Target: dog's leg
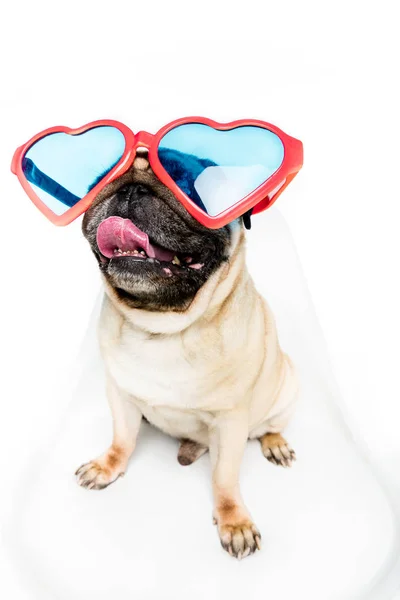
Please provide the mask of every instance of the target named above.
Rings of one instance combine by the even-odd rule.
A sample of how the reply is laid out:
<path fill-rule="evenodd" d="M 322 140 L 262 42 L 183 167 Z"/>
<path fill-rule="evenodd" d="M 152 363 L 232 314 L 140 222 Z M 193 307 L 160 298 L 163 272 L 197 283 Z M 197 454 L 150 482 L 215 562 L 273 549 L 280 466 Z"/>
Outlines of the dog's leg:
<path fill-rule="evenodd" d="M 89 489 L 103 489 L 124 474 L 129 459 L 136 445 L 136 440 L 142 418 L 142 414 L 127 394 L 123 392 L 108 377 L 107 382 L 107 395 L 113 418 L 113 443 L 107 451 L 96 459 L 83 465 L 76 471 L 77 483 Z"/>
<path fill-rule="evenodd" d="M 242 500 L 239 485 L 239 474 L 242 458 L 248 437 L 248 420 L 247 413 L 233 412 L 217 418 L 210 432 L 210 452 L 213 471 L 214 521 L 217 525 L 222 546 L 230 554 L 240 559 L 245 557 L 261 548 L 261 536 Z"/>
<path fill-rule="evenodd" d="M 259 439 L 264 456 L 273 464 L 285 467 L 290 467 L 296 459 L 296 455 L 294 450 L 290 446 L 285 439 L 280 433 L 267 433 L 260 437 Z"/>
<path fill-rule="evenodd" d="M 182 439 L 180 447 L 178 453 L 178 461 L 181 465 L 186 466 L 191 464 L 201 457 L 208 451 L 208 447 L 191 440 L 187 439 Z"/>

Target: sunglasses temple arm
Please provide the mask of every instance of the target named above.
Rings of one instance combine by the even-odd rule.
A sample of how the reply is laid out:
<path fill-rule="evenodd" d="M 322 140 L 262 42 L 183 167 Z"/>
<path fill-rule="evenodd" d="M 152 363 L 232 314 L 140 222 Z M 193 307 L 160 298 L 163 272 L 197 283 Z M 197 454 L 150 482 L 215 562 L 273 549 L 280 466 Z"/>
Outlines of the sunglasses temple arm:
<path fill-rule="evenodd" d="M 243 223 L 246 229 L 249 230 L 251 229 L 251 217 L 253 210 L 254 207 L 252 207 L 242 215 Z"/>
<path fill-rule="evenodd" d="M 22 167 L 25 176 L 27 180 L 67 206 L 70 207 L 74 206 L 81 198 L 73 194 L 37 168 L 34 162 L 30 159 L 24 158 Z"/>

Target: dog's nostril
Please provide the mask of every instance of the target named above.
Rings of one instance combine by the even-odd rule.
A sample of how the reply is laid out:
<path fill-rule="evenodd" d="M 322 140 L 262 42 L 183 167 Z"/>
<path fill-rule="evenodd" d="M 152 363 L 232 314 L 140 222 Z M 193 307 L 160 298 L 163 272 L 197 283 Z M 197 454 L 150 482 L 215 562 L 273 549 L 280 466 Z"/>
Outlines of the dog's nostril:
<path fill-rule="evenodd" d="M 129 200 L 136 197 L 136 198 L 151 194 L 150 193 L 150 189 L 145 185 L 140 183 L 134 183 L 132 184 L 127 184 L 118 189 L 118 193 L 124 197 Z"/>
<path fill-rule="evenodd" d="M 150 194 L 150 191 L 148 187 L 142 184 L 136 184 L 132 186 L 133 188 L 133 194 L 139 196 L 139 197 Z"/>
<path fill-rule="evenodd" d="M 133 192 L 132 187 L 130 184 L 126 184 L 126 185 L 121 186 L 117 191 L 118 194 L 125 197 L 130 197 L 132 193 Z"/>

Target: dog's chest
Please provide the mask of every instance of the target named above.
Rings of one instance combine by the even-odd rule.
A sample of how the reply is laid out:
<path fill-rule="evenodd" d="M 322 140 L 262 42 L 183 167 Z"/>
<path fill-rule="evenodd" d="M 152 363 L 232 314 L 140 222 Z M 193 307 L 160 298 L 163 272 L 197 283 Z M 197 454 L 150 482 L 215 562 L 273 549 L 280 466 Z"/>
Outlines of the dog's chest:
<path fill-rule="evenodd" d="M 216 341 L 211 344 L 203 339 L 188 339 L 181 335 L 169 336 L 150 336 L 127 330 L 123 331 L 117 343 L 107 347 L 104 356 L 109 372 L 120 387 L 133 396 L 150 407 L 165 407 L 189 411 L 204 411 L 228 408 L 232 405 L 232 399 L 223 394 L 218 382 L 222 375 L 225 380 L 234 365 L 226 365 L 227 358 Z"/>

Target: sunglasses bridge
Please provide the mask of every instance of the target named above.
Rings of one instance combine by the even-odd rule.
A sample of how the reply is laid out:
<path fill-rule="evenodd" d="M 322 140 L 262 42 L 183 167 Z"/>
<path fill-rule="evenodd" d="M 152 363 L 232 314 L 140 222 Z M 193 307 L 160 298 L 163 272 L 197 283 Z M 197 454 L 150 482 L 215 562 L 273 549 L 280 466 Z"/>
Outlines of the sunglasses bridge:
<path fill-rule="evenodd" d="M 153 143 L 154 138 L 155 136 L 145 131 L 139 131 L 138 133 L 134 135 L 134 142 L 133 147 L 134 149 L 141 148 L 145 148 L 149 150 Z"/>

